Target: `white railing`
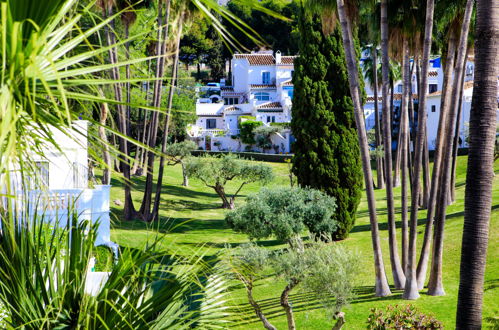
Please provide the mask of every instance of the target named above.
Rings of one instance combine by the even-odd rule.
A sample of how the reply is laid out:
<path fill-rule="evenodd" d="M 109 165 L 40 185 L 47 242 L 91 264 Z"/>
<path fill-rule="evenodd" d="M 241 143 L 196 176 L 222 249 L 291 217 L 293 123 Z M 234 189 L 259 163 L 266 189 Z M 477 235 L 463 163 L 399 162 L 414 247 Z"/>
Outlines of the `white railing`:
<path fill-rule="evenodd" d="M 240 129 L 225 130 L 221 129 L 203 129 L 199 131 L 198 136 L 210 136 L 214 137 L 219 136 L 227 136 L 236 135 L 240 133 Z"/>
<path fill-rule="evenodd" d="M 24 195 L 20 194 L 17 195 L 15 208 L 20 216 L 25 208 L 22 206 L 27 202 L 29 215 L 32 216 L 35 214 L 43 215 L 44 221 L 48 223 L 57 223 L 62 227 L 66 225 L 69 218 L 67 213 L 74 212 L 78 215 L 79 220 L 90 220 L 92 223 L 99 222 L 95 245 L 106 245 L 113 248 L 115 244 L 111 242 L 110 235 L 110 185 L 98 185 L 93 189 L 60 189 L 44 191 L 38 190 L 34 190 L 29 192 L 26 199 Z"/>

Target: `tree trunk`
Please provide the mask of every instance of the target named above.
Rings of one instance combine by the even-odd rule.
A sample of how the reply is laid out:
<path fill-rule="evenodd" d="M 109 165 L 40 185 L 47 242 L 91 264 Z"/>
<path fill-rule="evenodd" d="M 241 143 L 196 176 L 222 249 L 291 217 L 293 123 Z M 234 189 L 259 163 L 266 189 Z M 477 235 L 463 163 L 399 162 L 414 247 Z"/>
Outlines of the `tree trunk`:
<path fill-rule="evenodd" d="M 248 300 L 250 304 L 253 308 L 256 314 L 262 322 L 264 326 L 267 330 L 277 330 L 277 328 L 270 323 L 265 316 L 262 311 L 260 306 L 259 305 L 255 300 L 253 296 L 252 289 L 252 284 L 246 284 L 246 288 Z"/>
<path fill-rule="evenodd" d="M 364 115 L 360 100 L 360 94 L 358 70 L 354 46 L 350 20 L 346 15 L 344 0 L 337 0 L 337 6 L 338 14 L 342 29 L 342 39 L 345 51 L 349 81 L 349 87 L 354 107 L 355 116 L 363 169 L 369 212 L 371 231 L 371 235 L 374 255 L 375 269 L 375 296 L 386 296 L 391 294 L 386 277 L 382 255 L 376 211 L 374 191 L 372 180 L 372 174 L 370 164 L 369 150 L 364 122 Z"/>
<path fill-rule="evenodd" d="M 427 0 L 426 5 L 425 30 L 423 48 L 421 84 L 419 86 L 419 98 L 418 119 L 417 134 L 415 146 L 413 167 L 414 167 L 412 187 L 411 211 L 408 259 L 408 265 L 406 274 L 407 280 L 403 296 L 404 299 L 417 299 L 419 296 L 416 273 L 416 254 L 417 232 L 418 208 L 418 197 L 420 193 L 420 187 L 419 180 L 420 176 L 423 151 L 424 135 L 426 124 L 426 98 L 428 90 L 427 86 L 429 57 L 431 49 L 431 43 L 433 24 L 434 0 Z"/>
<path fill-rule="evenodd" d="M 400 178 L 401 156 L 401 142 L 400 119 L 400 115 L 399 117 L 399 127 L 397 135 L 397 148 L 396 148 L 394 164 L 393 187 L 396 187 L 400 186 Z M 394 83 L 392 79 L 390 79 L 390 113 L 392 117 L 391 123 L 390 132 L 393 132 L 395 112 L 394 109 Z"/>
<path fill-rule="evenodd" d="M 403 46 L 403 61 L 402 65 L 403 87 L 401 114 L 400 122 L 401 164 L 401 184 L 402 188 L 401 195 L 401 213 L 402 224 L 401 228 L 402 234 L 402 266 L 405 272 L 407 268 L 408 252 L 408 209 L 407 205 L 408 199 L 407 183 L 408 157 L 408 147 L 409 143 L 408 134 L 409 127 L 408 126 L 408 110 L 410 83 L 410 63 L 408 41 L 407 37 L 404 35 Z"/>
<path fill-rule="evenodd" d="M 393 192 L 392 165 L 391 131 L 390 126 L 391 116 L 388 102 L 389 82 L 389 70 L 388 43 L 388 27 L 387 4 L 387 0 L 381 0 L 381 36 L 382 58 L 382 95 L 383 127 L 383 137 L 385 157 L 386 195 L 387 201 L 388 223 L 389 245 L 390 257 L 392 273 L 394 280 L 394 287 L 401 290 L 405 284 L 405 276 L 400 261 L 396 236 L 395 214 Z"/>
<path fill-rule="evenodd" d="M 474 88 L 470 115 L 468 163 L 466 181 L 465 204 L 465 213 L 461 255 L 460 276 L 456 322 L 456 329 L 480 329 L 482 320 L 483 287 L 489 234 L 489 225 L 491 212 L 493 179 L 494 147 L 496 132 L 497 95 L 498 91 L 497 80 L 499 73 L 499 3 L 495 0 L 477 0 L 477 7 L 475 37 L 475 65 Z"/>
<path fill-rule="evenodd" d="M 158 111 L 154 111 L 152 115 L 149 131 L 149 137 L 148 146 L 150 149 L 147 153 L 147 173 L 143 199 L 141 207 L 139 212 L 144 220 L 150 219 L 153 187 L 154 165 L 155 155 L 153 151 L 156 145 L 157 136 L 159 121 L 159 115 Z M 161 104 L 162 86 L 162 79 L 164 75 L 166 48 L 168 33 L 170 10 L 170 6 L 171 0 L 166 0 L 165 7 L 164 28 L 158 28 L 158 35 L 157 54 L 162 56 L 157 59 L 156 74 L 156 79 L 154 84 L 153 101 L 153 107 L 159 109 Z M 159 27 L 163 27 L 162 10 L 162 5 L 163 1 L 158 0 L 158 15 L 157 19 Z"/>
<path fill-rule="evenodd" d="M 179 59 L 180 43 L 182 32 L 183 17 L 179 19 L 178 29 L 179 29 L 175 46 L 175 53 L 172 70 L 169 93 L 168 98 L 167 113 L 164 122 L 163 137 L 161 153 L 156 190 L 153 209 L 150 216 L 150 220 L 157 220 L 158 218 L 159 209 L 165 163 L 165 158 L 166 148 L 168 143 L 168 139 L 172 105 L 174 94 L 177 76 L 177 71 Z"/>
<path fill-rule="evenodd" d="M 182 169 L 183 181 L 182 186 L 187 187 L 189 186 L 189 179 L 186 170 L 184 161 L 182 161 L 181 164 Z"/>
<path fill-rule="evenodd" d="M 374 44 L 372 48 L 372 60 L 374 64 L 373 75 L 374 84 L 373 88 L 374 94 L 375 124 L 375 139 L 376 149 L 381 145 L 381 141 L 380 126 L 379 118 L 378 95 L 378 88 L 377 65 L 378 61 L 377 56 L 377 49 Z M 376 153 L 376 158 L 377 180 L 377 189 L 384 189 L 384 179 L 383 162 L 383 158 Z"/>
<path fill-rule="evenodd" d="M 419 260 L 417 268 L 418 288 L 421 290 L 424 286 L 430 254 L 430 250 L 433 227 L 436 202 L 436 198 L 439 189 L 438 180 L 440 176 L 441 160 L 441 149 L 443 146 L 444 125 L 448 112 L 452 86 L 451 81 L 452 74 L 454 67 L 454 63 L 456 47 L 456 41 L 455 34 L 451 34 L 448 43 L 448 51 L 445 64 L 444 73 L 442 94 L 441 98 L 439 122 L 437 133 L 437 139 L 435 149 L 433 170 L 427 212 L 425 231 Z"/>
<path fill-rule="evenodd" d="M 123 173 L 124 179 L 125 202 L 124 203 L 124 220 L 130 220 L 135 215 L 135 211 L 131 194 L 130 167 L 127 157 L 129 156 L 128 149 L 128 144 L 126 139 L 120 136 L 119 140 L 120 158 L 121 156 L 120 167 Z M 121 134 L 128 136 L 127 127 L 126 108 L 121 104 L 117 104 L 118 116 L 118 128 Z M 111 78 L 117 82 L 113 86 L 116 100 L 122 103 L 122 85 L 119 83 L 120 79 L 119 67 L 111 69 Z M 106 40 L 109 46 L 116 44 L 116 41 L 114 31 L 114 19 L 110 23 L 111 28 L 107 27 L 105 28 Z M 112 64 L 118 63 L 118 56 L 116 47 L 111 47 L 109 50 L 109 57 Z M 105 18 L 114 16 L 112 4 L 103 10 Z"/>
<path fill-rule="evenodd" d="M 333 330 L 340 330 L 342 329 L 344 324 L 346 323 L 345 319 L 344 314 L 343 312 L 337 312 L 335 316 L 336 322 L 332 329 Z"/>
<path fill-rule="evenodd" d="M 422 200 L 420 204 L 423 209 L 427 209 L 428 202 L 429 198 L 430 182 L 430 175 L 429 154 L 427 128 L 425 128 L 424 140 L 424 144 L 422 169 L 423 171 L 423 189 Z"/>
<path fill-rule="evenodd" d="M 289 301 L 289 294 L 294 287 L 299 283 L 297 280 L 293 279 L 286 286 L 281 295 L 280 299 L 280 303 L 281 305 L 284 309 L 286 313 L 287 320 L 288 326 L 288 330 L 295 330 L 296 328 L 293 313 L 292 307 Z"/>
<path fill-rule="evenodd" d="M 103 156 L 104 166 L 102 179 L 101 181 L 103 185 L 109 185 L 111 181 L 111 170 L 112 166 L 107 136 L 105 127 L 109 111 L 108 104 L 106 103 L 102 103 L 101 108 L 99 124 L 98 133 L 99 133 L 99 137 L 103 146 L 102 152 Z"/>
<path fill-rule="evenodd" d="M 428 287 L 428 294 L 437 296 L 445 294 L 442 281 L 442 260 L 443 250 L 444 228 L 446 213 L 449 197 L 449 189 L 451 170 L 453 134 L 457 115 L 457 108 L 459 92 L 458 92 L 464 70 L 466 59 L 466 49 L 470 22 L 474 0 L 467 0 L 457 54 L 456 66 L 452 86 L 452 96 L 449 111 L 448 118 L 445 124 L 442 153 L 442 172 L 439 183 L 440 189 L 437 202 L 439 206 L 435 217 L 436 219 L 432 258 L 432 262 Z"/>
<path fill-rule="evenodd" d="M 225 192 L 224 187 L 220 185 L 218 183 L 213 187 L 215 191 L 222 200 L 222 208 L 226 209 L 233 209 L 233 207 L 231 208 L 231 204 Z"/>
<path fill-rule="evenodd" d="M 462 77 L 461 82 L 459 89 L 459 96 L 457 117 L 454 135 L 453 149 L 452 160 L 451 179 L 450 184 L 450 201 L 452 204 L 455 200 L 455 184 L 456 168 L 457 160 L 459 145 L 460 132 L 460 128 L 462 113 L 462 108 L 464 89 L 464 79 L 465 75 L 463 73 Z M 465 64 L 468 57 L 469 50 L 467 47 L 467 51 L 465 59 Z"/>

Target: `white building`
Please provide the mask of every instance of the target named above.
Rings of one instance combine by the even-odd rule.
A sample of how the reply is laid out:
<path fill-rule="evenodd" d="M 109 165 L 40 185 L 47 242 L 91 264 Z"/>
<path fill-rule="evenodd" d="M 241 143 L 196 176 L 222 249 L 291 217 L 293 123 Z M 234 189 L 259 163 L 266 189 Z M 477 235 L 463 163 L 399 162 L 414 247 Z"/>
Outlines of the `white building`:
<path fill-rule="evenodd" d="M 441 95 L 443 87 L 443 80 L 444 72 L 441 63 L 441 57 L 434 57 L 429 64 L 427 92 L 428 92 L 426 109 L 427 117 L 428 146 L 430 150 L 434 150 L 437 136 L 438 126 L 440 111 Z M 467 147 L 466 137 L 470 111 L 473 81 L 474 64 L 470 57 L 466 64 L 465 71 L 465 81 L 462 104 L 462 113 L 459 119 L 460 123 L 459 140 L 460 142 L 459 147 Z M 375 125 L 374 100 L 374 93 L 368 81 L 365 81 L 365 88 L 367 96 L 366 102 L 364 106 L 364 112 L 366 125 L 366 129 L 373 129 Z M 397 124 L 399 119 L 397 115 L 401 106 L 402 92 L 403 85 L 402 81 L 397 81 L 394 85 L 394 95 L 393 99 L 395 116 L 394 121 L 396 125 L 394 133 L 398 133 L 398 128 Z M 418 102 L 417 87 L 417 77 L 415 73 L 412 77 L 412 85 L 413 99 L 416 107 Z M 381 87 L 378 90 L 378 109 L 381 121 L 382 102 Z M 369 56 L 369 54 L 364 53 L 363 56 Z M 395 147 L 396 141 L 393 141 Z"/>
<path fill-rule="evenodd" d="M 205 150 L 244 151 L 250 148 L 257 150 L 256 146 L 247 146 L 241 143 L 238 137 L 239 132 L 239 123 L 249 118 L 259 121 L 268 126 L 274 123 L 289 123 L 291 119 L 291 111 L 293 92 L 293 85 L 291 80 L 294 67 L 293 63 L 295 56 L 282 56 L 278 50 L 274 55 L 270 52 L 262 52 L 247 54 L 235 54 L 231 62 L 232 86 L 221 86 L 220 91 L 220 99 L 215 97 L 199 98 L 196 105 L 197 120 L 195 125 L 191 126 L 188 130 L 189 135 L 198 141 L 199 146 Z M 289 129 L 285 129 L 281 134 L 272 134 L 271 139 L 273 146 L 271 152 L 289 153 L 292 139 Z"/>
<path fill-rule="evenodd" d="M 116 245 L 110 240 L 110 217 L 109 213 L 110 185 L 95 185 L 93 189 L 88 187 L 88 170 L 87 121 L 74 121 L 73 128 L 64 132 L 55 128 L 51 129 L 54 139 L 58 145 L 59 149 L 50 144 L 38 148 L 38 152 L 33 151 L 31 155 L 35 168 L 30 171 L 30 176 L 22 178 L 19 164 L 9 165 L 9 186 L 5 180 L 6 176 L 0 181 L 4 191 L 8 189 L 10 193 L 16 196 L 16 207 L 19 212 L 24 209 L 24 204 L 27 200 L 32 214 L 35 210 L 39 213 L 43 212 L 47 222 L 54 222 L 58 221 L 61 226 L 65 225 L 68 218 L 68 210 L 73 206 L 80 220 L 89 220 L 100 223 L 96 239 L 96 245 L 106 245 L 114 249 Z"/>

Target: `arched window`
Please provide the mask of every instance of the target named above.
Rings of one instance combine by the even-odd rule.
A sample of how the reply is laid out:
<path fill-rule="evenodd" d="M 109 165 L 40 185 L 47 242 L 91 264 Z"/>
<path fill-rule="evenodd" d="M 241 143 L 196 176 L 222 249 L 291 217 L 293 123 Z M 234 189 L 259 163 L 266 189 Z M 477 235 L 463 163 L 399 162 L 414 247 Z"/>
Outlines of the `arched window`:
<path fill-rule="evenodd" d="M 255 99 L 256 99 L 260 101 L 268 101 L 270 100 L 270 96 L 269 93 L 263 92 L 258 92 L 254 94 Z"/>

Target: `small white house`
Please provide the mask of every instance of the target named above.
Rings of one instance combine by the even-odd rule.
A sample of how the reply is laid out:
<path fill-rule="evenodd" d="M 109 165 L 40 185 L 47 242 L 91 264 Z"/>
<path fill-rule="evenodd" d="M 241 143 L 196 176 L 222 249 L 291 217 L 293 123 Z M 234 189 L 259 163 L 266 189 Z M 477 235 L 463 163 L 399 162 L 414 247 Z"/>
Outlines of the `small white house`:
<path fill-rule="evenodd" d="M 199 147 L 206 150 L 245 151 L 247 146 L 243 144 L 237 137 L 242 116 L 250 116 L 266 125 L 272 125 L 272 123 L 289 123 L 291 119 L 291 112 L 293 92 L 292 76 L 295 56 L 282 56 L 280 52 L 265 51 L 251 54 L 235 54 L 231 62 L 232 86 L 220 86 L 220 98 L 208 97 L 198 99 L 196 106 L 197 119 L 195 124 L 188 128 L 188 134 L 198 142 Z M 289 153 L 292 137 L 289 129 L 285 129 L 281 134 L 272 134 L 271 139 L 273 146 L 270 152 Z"/>
<path fill-rule="evenodd" d="M 81 220 L 89 220 L 100 223 L 96 240 L 96 245 L 106 245 L 115 250 L 116 244 L 110 240 L 110 208 L 109 204 L 110 196 L 110 185 L 96 185 L 91 189 L 88 184 L 88 169 L 87 122 L 80 120 L 74 122 L 73 127 L 67 133 L 52 127 L 52 132 L 54 139 L 58 145 L 59 149 L 49 144 L 41 147 L 42 152 L 32 152 L 35 168 L 29 173 L 36 172 L 22 180 L 19 165 L 14 164 L 9 167 L 10 192 L 16 196 L 16 207 L 19 211 L 24 209 L 23 204 L 28 201 L 31 215 L 35 211 L 44 213 L 45 218 L 49 223 L 58 221 L 61 226 L 66 225 L 68 211 L 73 206 Z M 2 180 L 2 184 L 5 192 L 7 183 Z"/>

